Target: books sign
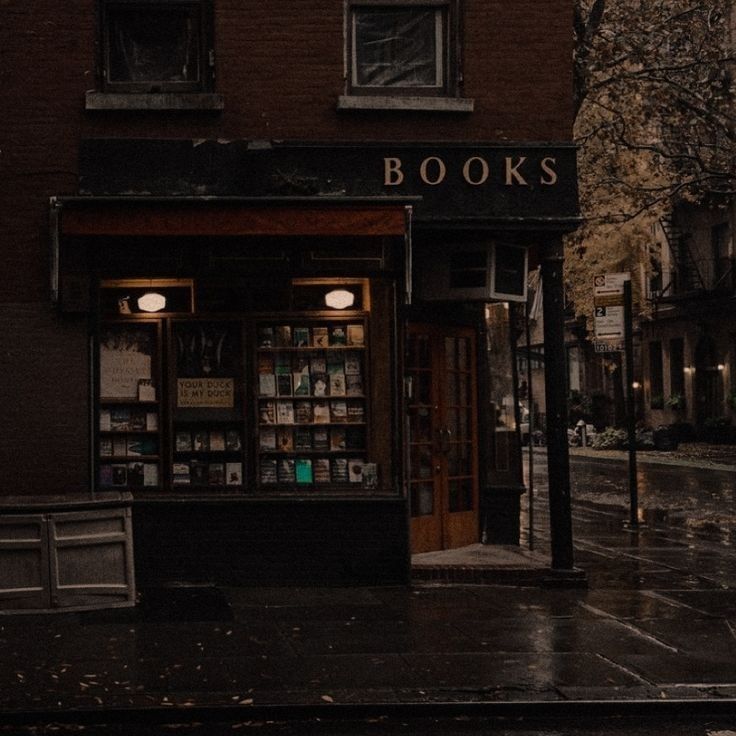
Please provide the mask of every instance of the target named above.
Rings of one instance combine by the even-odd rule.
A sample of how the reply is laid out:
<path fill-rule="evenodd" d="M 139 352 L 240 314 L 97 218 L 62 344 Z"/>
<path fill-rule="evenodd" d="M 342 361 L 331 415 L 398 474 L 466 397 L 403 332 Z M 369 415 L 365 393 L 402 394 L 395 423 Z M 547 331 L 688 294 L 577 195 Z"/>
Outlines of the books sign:
<path fill-rule="evenodd" d="M 630 274 L 626 272 L 598 275 L 594 277 L 594 328 L 596 340 L 606 342 L 596 343 L 596 352 L 618 351 L 622 349 L 621 342 L 624 336 L 624 283 L 630 279 Z M 606 347 L 601 349 L 598 345 Z"/>
<path fill-rule="evenodd" d="M 234 404 L 234 380 L 230 378 L 180 378 L 177 382 L 177 407 L 205 407 L 232 408 Z"/>

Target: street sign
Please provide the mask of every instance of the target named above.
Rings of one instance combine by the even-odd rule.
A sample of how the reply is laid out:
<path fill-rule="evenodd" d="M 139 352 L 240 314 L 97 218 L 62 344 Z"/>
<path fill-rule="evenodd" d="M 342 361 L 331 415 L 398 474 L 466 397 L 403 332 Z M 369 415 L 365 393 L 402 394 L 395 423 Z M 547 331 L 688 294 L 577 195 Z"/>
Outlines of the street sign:
<path fill-rule="evenodd" d="M 620 343 L 624 337 L 624 283 L 631 278 L 628 272 L 595 275 L 594 279 L 594 333 L 597 341 L 610 340 Z M 596 352 L 616 352 L 622 348 L 603 349 L 597 346 L 606 343 L 596 343 Z"/>

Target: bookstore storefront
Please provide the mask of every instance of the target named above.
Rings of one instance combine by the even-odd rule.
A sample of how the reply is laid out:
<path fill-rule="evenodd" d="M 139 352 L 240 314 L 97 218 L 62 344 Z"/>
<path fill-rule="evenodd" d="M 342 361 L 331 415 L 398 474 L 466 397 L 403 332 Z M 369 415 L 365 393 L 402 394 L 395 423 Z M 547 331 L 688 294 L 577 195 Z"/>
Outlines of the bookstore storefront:
<path fill-rule="evenodd" d="M 408 581 L 410 550 L 456 546 L 481 539 L 484 501 L 495 483 L 488 451 L 496 431 L 487 419 L 486 323 L 485 298 L 431 298 L 449 265 L 436 252 L 459 251 L 458 289 L 491 267 L 468 258 L 468 251 L 492 253 L 503 212 L 528 199 L 560 230 L 572 219 L 550 189 L 575 168 L 566 151 L 536 151 L 536 160 L 495 149 L 482 155 L 457 147 L 430 158 L 421 148 L 337 147 L 234 148 L 212 142 L 206 152 L 178 141 L 87 141 L 82 150 L 82 195 L 53 200 L 54 291 L 61 313 L 87 315 L 90 323 L 91 491 L 123 491 L 132 493 L 136 576 L 141 582 L 182 580 L 230 583 L 391 583 Z M 481 186 L 496 165 L 496 187 L 505 197 L 495 215 L 476 208 Z M 503 498 L 522 492 L 520 474 L 506 471 L 495 478 Z M 502 239 L 524 253 L 534 239 L 518 222 Z M 116 178 L 111 163 L 123 156 L 138 162 Z M 455 183 L 438 196 L 444 178 Z M 520 186 L 535 177 L 531 193 Z"/>

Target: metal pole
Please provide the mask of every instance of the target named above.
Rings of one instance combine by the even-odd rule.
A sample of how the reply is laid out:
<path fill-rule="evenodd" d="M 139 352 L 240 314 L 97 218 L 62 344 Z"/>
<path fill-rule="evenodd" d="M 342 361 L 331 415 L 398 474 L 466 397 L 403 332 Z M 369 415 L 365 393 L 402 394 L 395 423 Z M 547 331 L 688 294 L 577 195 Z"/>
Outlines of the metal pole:
<path fill-rule="evenodd" d="M 529 475 L 528 488 L 528 545 L 530 550 L 534 550 L 534 466 L 533 447 L 534 413 L 532 382 L 530 332 L 529 317 L 529 306 L 527 302 L 525 306 L 525 333 L 527 353 L 527 394 L 529 407 L 528 434 Z"/>
<path fill-rule="evenodd" d="M 626 280 L 624 284 L 624 325 L 626 372 L 626 403 L 628 446 L 628 459 L 630 506 L 630 526 L 634 529 L 638 529 L 638 490 L 636 444 L 636 426 L 634 384 L 633 327 L 633 317 L 631 280 Z"/>
<path fill-rule="evenodd" d="M 566 364 L 564 330 L 565 323 L 563 273 L 563 245 L 560 237 L 545 244 L 542 261 L 546 408 L 547 418 L 547 464 L 548 474 L 552 569 L 573 569 L 573 551 L 569 462 Z"/>

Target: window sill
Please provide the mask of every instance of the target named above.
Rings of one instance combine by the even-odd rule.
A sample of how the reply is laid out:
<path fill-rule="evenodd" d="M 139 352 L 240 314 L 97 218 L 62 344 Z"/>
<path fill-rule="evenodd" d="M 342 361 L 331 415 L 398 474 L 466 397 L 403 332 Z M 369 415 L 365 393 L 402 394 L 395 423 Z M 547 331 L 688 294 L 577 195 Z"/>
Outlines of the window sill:
<path fill-rule="evenodd" d="M 175 111 L 180 110 L 219 111 L 224 109 L 224 99 L 222 95 L 211 93 L 107 93 L 92 91 L 87 91 L 85 101 L 85 109 L 93 111 L 111 110 L 130 111 L 150 110 L 155 111 Z"/>
<path fill-rule="evenodd" d="M 338 98 L 337 109 L 344 111 L 360 110 L 377 111 L 387 110 L 408 111 L 445 112 L 452 113 L 469 113 L 474 111 L 474 100 L 469 98 L 386 95 L 343 95 Z"/>

